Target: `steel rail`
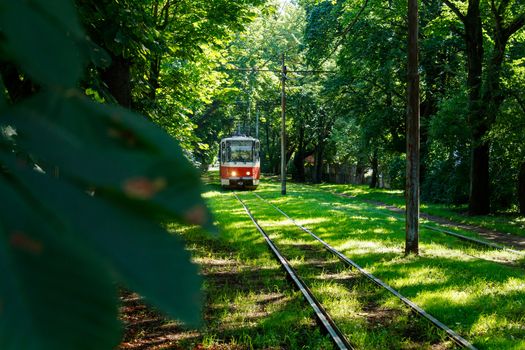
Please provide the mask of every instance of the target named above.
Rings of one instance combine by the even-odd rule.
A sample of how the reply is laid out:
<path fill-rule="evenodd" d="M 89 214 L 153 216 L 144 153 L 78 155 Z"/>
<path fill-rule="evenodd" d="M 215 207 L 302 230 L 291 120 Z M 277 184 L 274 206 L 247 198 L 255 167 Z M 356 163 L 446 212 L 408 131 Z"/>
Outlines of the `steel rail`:
<path fill-rule="evenodd" d="M 486 242 L 475 238 L 462 235 L 449 230 L 444 229 L 436 227 L 426 224 L 420 224 L 421 227 L 448 235 L 466 241 L 480 245 L 488 246 L 495 249 L 507 251 L 516 254 L 521 255 L 525 255 L 525 252 L 513 249 L 503 245 L 490 242 Z M 359 200 L 357 198 L 336 192 L 328 191 L 327 192 L 337 196 Z M 399 218 L 391 214 L 383 213 L 383 215 L 387 215 L 391 217 Z M 383 206 L 379 205 L 375 206 L 379 208 Z M 433 221 L 428 219 L 426 220 Z"/>
<path fill-rule="evenodd" d="M 339 329 L 326 311 L 315 297 L 311 291 L 300 278 L 287 260 L 280 252 L 273 242 L 259 224 L 243 201 L 238 197 L 236 193 L 233 193 L 236 198 L 242 205 L 245 211 L 262 235 L 269 246 L 273 253 L 278 259 L 295 284 L 313 309 L 317 317 L 324 327 L 339 350 L 345 350 L 354 349 Z"/>
<path fill-rule="evenodd" d="M 327 243 L 307 228 L 300 224 L 279 208 L 256 193 L 253 194 L 264 202 L 266 202 L 282 214 L 289 220 L 305 232 L 309 234 L 318 241 L 329 251 L 347 264 L 357 269 L 361 273 L 376 284 L 383 288 L 385 288 L 418 314 L 428 320 L 437 327 L 446 332 L 449 337 L 459 346 L 472 350 L 478 350 L 472 344 L 451 329 L 443 323 L 428 313 L 416 304 L 404 296 L 392 287 L 370 273 L 363 268 Z"/>

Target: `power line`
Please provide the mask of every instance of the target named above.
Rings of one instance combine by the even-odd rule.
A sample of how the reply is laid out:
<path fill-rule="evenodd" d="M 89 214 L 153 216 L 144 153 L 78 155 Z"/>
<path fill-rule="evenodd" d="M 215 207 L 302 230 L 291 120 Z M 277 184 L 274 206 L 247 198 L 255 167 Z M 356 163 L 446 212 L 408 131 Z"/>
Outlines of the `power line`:
<path fill-rule="evenodd" d="M 249 68 L 221 68 L 218 70 L 225 71 L 234 71 L 255 72 L 267 72 L 282 73 L 282 69 L 278 70 L 269 69 Z M 287 73 L 316 73 L 329 74 L 333 74 L 337 73 L 336 71 L 320 70 L 287 70 Z"/>

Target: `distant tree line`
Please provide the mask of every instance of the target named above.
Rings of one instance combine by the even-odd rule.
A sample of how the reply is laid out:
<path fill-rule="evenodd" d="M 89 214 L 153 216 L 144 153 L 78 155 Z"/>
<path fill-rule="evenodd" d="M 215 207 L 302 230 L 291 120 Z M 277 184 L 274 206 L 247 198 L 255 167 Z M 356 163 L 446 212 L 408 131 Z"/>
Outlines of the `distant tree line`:
<path fill-rule="evenodd" d="M 228 47 L 228 60 L 244 70 L 229 73 L 228 88 L 235 96 L 235 103 L 215 109 L 214 114 L 230 115 L 230 119 L 254 125 L 258 119 L 264 159 L 263 170 L 279 174 L 280 111 L 279 74 L 249 70 L 255 66 L 278 71 L 280 54 L 285 53 L 289 70 L 317 70 L 326 72 L 317 74 L 287 74 L 287 164 L 294 179 L 298 181 L 332 181 L 366 183 L 373 187 L 382 186 L 405 188 L 406 51 L 407 40 L 406 3 L 402 1 L 318 1 L 302 0 L 284 5 L 273 2 L 273 11 L 260 12 L 259 18 Z M 525 211 L 525 32 L 525 4 L 516 0 L 470 1 L 429 0 L 420 3 L 421 140 L 422 155 L 421 170 L 422 196 L 426 200 L 452 204 L 468 204 L 470 214 L 486 214 L 492 211 L 513 210 Z"/>

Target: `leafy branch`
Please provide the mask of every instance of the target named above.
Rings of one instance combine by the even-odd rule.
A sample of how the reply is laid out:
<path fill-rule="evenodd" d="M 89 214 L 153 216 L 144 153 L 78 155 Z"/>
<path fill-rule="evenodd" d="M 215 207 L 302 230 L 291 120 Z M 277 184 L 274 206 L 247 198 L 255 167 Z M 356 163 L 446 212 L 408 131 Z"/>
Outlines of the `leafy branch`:
<path fill-rule="evenodd" d="M 201 197 L 198 173 L 185 158 L 177 142 L 145 118 L 123 108 L 95 103 L 83 95 L 76 87 L 94 47 L 86 39 L 77 18 L 75 6 L 69 0 L 58 0 L 52 3 L 36 0 L 20 2 L 10 0 L 0 8 L 1 49 L 9 63 L 19 66 L 24 79 L 36 82 L 40 87 L 38 91 L 20 102 L 9 100 L 5 93 L 10 84 L 1 89 L 0 118 L 0 280 L 0 349 L 112 349 L 120 341 L 120 326 L 117 320 L 117 285 L 124 285 L 142 294 L 151 303 L 172 317 L 193 325 L 199 325 L 201 301 L 200 290 L 201 280 L 181 239 L 166 232 L 160 225 L 161 220 L 173 220 L 209 225 L 210 217 Z"/>

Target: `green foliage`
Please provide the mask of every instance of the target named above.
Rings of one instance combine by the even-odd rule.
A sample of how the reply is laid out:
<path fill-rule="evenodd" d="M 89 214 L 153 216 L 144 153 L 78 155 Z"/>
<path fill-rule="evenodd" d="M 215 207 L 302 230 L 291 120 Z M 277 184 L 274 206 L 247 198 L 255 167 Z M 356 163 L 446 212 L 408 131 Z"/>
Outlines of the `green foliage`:
<path fill-rule="evenodd" d="M 237 31 L 242 30 L 254 17 L 254 8 L 265 1 L 251 0 L 233 3 L 225 0 L 193 1 L 150 0 L 146 1 L 130 0 L 117 2 L 109 1 L 76 0 L 83 21 L 92 40 L 120 63 L 119 68 L 96 65 L 90 67 L 91 79 L 85 79 L 85 88 L 96 91 L 108 101 L 114 101 L 117 94 L 122 94 L 127 97 L 118 101 L 123 100 L 158 124 L 178 140 L 189 158 L 206 166 L 216 153 L 217 135 L 223 123 L 220 115 L 215 122 L 202 123 L 206 116 L 210 117 L 209 111 L 216 100 L 229 102 L 226 86 L 227 74 L 216 71 L 225 63 L 222 55 Z M 113 73 L 121 76 L 114 80 Z"/>
<path fill-rule="evenodd" d="M 0 348 L 5 349 L 112 349 L 119 343 L 119 326 L 117 320 L 116 285 L 125 285 L 145 296 L 148 301 L 172 317 L 194 325 L 200 323 L 200 279 L 180 238 L 169 234 L 160 226 L 161 220 L 174 220 L 207 225 L 210 219 L 200 195 L 200 185 L 197 172 L 186 160 L 178 144 L 164 132 L 141 116 L 122 108 L 102 105 L 87 98 L 75 87 L 91 47 L 83 38 L 73 6 L 68 1 L 52 4 L 33 2 L 9 2 L 0 6 L 1 50 L 26 74 L 39 84 L 39 92 L 19 103 L 11 103 L 5 97 L 0 105 L 0 266 Z"/>
<path fill-rule="evenodd" d="M 323 82 L 322 99 L 325 108 L 333 112 L 336 126 L 330 138 L 334 146 L 335 158 L 326 158 L 329 163 L 347 162 L 361 169 L 363 174 L 367 168 L 371 168 L 375 159 L 379 159 L 379 168 L 389 184 L 398 183 L 398 179 L 388 179 L 389 174 L 397 176 L 395 160 L 405 148 L 404 135 L 405 94 L 404 59 L 405 33 L 399 24 L 405 5 L 400 2 L 389 2 L 388 9 L 373 1 L 369 3 L 350 2 L 323 1 L 306 3 L 307 23 L 305 34 L 308 60 L 330 66 L 334 72 Z"/>
<path fill-rule="evenodd" d="M 406 154 L 400 154 L 393 157 L 386 162 L 386 167 L 388 170 L 388 172 L 382 172 L 388 174 L 389 187 L 395 189 L 404 189 L 406 185 Z"/>
<path fill-rule="evenodd" d="M 469 140 L 470 136 L 466 120 L 467 110 L 466 97 L 461 93 L 457 93 L 456 96 L 441 102 L 439 111 L 432 119 L 428 127 L 429 133 L 428 154 L 425 160 L 427 174 L 422 185 L 422 196 L 424 200 L 457 204 L 464 203 L 468 198 L 468 186 L 470 159 Z"/>
<path fill-rule="evenodd" d="M 491 201 L 493 206 L 496 210 L 516 209 L 517 197 L 516 192 L 519 170 L 525 159 L 525 101 L 522 96 L 525 89 L 525 42 L 525 31 L 515 38 L 509 51 L 509 62 L 505 68 L 504 90 L 507 96 L 493 127 L 488 136 L 493 145 L 491 152 L 491 173 L 495 175 L 491 184 L 493 189 Z"/>
<path fill-rule="evenodd" d="M 276 172 L 279 166 L 281 100 L 280 96 L 281 86 L 281 56 L 285 53 L 285 63 L 289 71 L 296 70 L 308 70 L 304 53 L 302 40 L 305 21 L 305 10 L 293 2 L 270 1 L 266 6 L 257 10 L 257 17 L 244 31 L 239 33 L 226 52 L 224 66 L 227 70 L 228 77 L 222 86 L 225 93 L 218 96 L 209 109 L 204 112 L 206 116 L 219 121 L 225 126 L 218 132 L 212 133 L 218 136 L 230 133 L 235 130 L 235 126 L 240 126 L 243 131 L 254 136 L 258 117 L 259 137 L 262 143 L 262 166 L 264 172 Z M 320 84 L 322 77 L 299 73 L 289 72 L 287 76 L 286 101 L 287 156 L 294 159 L 301 152 L 305 157 L 311 154 L 321 138 L 324 143 L 326 138 L 320 135 L 329 124 L 320 121 L 327 116 L 322 111 Z"/>
<path fill-rule="evenodd" d="M 468 198 L 471 139 L 474 133 L 473 120 L 493 108 L 499 107 L 496 120 L 488 129 L 492 129 L 482 140 L 494 143 L 490 156 L 492 200 L 493 209 L 515 208 L 517 175 L 522 161 L 523 125 L 523 56 L 524 52 L 523 5 L 516 1 L 503 2 L 495 1 L 494 6 L 482 1 L 481 12 L 484 30 L 485 68 L 497 60 L 494 37 L 497 27 L 493 11 L 502 10 L 499 16 L 507 27 L 514 20 L 513 26 L 517 31 L 509 37 L 501 77 L 491 82 L 492 75 L 498 73 L 496 68 L 484 70 L 482 91 L 489 100 L 491 89 L 498 84 L 505 86 L 505 92 L 494 92 L 494 101 L 467 118 L 468 111 L 477 103 L 468 102 L 471 95 L 465 87 L 467 82 L 465 42 L 463 36 L 464 25 L 453 11 L 441 1 L 430 0 L 420 3 L 420 53 L 422 194 L 424 198 L 446 203 L 463 203 Z M 323 101 L 336 115 L 336 129 L 331 137 L 335 150 L 335 157 L 325 159 L 332 164 L 346 160 L 358 168 L 372 169 L 377 153 L 380 172 L 388 185 L 404 187 L 400 170 L 405 151 L 406 77 L 406 2 L 394 0 L 387 3 L 376 1 L 318 1 L 302 0 L 302 4 L 307 11 L 304 44 L 309 62 L 335 64 L 334 73 L 323 84 Z M 467 2 L 452 1 L 462 13 L 466 13 Z M 483 120 L 489 121 L 488 114 Z"/>

